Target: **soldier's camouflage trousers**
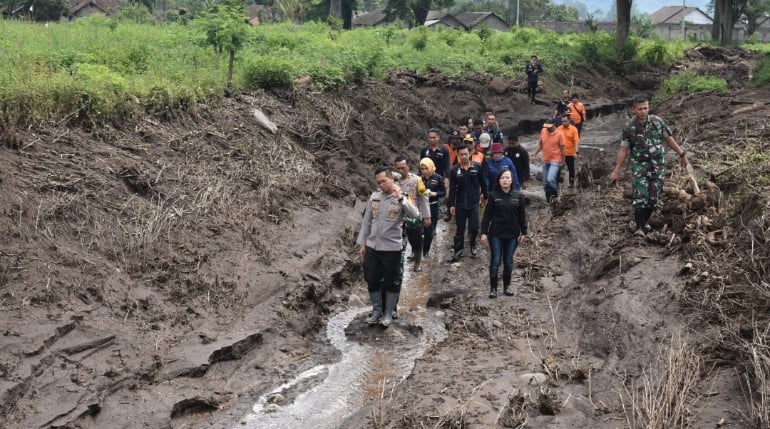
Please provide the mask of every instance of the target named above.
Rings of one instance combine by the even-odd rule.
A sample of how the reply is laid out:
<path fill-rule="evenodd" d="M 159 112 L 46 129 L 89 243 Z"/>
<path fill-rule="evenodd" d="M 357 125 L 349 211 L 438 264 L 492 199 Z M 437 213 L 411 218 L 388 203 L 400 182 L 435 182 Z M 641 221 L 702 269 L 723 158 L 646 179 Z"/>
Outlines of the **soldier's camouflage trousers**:
<path fill-rule="evenodd" d="M 638 209 L 643 208 L 655 208 L 663 191 L 664 167 L 649 163 L 637 164 L 631 166 L 633 181 L 633 207 Z"/>

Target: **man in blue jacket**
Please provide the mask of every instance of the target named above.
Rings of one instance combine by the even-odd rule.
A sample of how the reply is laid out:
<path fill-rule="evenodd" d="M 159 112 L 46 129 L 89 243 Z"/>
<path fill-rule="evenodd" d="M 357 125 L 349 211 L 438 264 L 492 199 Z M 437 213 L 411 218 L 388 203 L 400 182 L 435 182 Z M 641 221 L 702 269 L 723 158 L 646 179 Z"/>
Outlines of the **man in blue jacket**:
<path fill-rule="evenodd" d="M 519 191 L 521 187 L 518 177 L 515 165 L 511 159 L 504 155 L 504 150 L 502 144 L 498 143 L 493 143 L 491 147 L 491 158 L 486 160 L 483 166 L 488 189 L 492 189 L 498 174 L 502 171 L 506 169 L 510 170 L 512 173 L 514 190 Z"/>
<path fill-rule="evenodd" d="M 488 196 L 487 183 L 481 165 L 470 160 L 470 149 L 466 146 L 458 149 L 458 164 L 451 170 L 449 180 L 449 202 L 450 212 L 456 219 L 456 234 L 454 240 L 453 254 L 449 262 L 457 262 L 462 255 L 464 246 L 464 238 L 467 222 L 471 255 L 475 257 L 478 253 L 476 243 L 480 222 L 480 205 L 484 203 Z"/>

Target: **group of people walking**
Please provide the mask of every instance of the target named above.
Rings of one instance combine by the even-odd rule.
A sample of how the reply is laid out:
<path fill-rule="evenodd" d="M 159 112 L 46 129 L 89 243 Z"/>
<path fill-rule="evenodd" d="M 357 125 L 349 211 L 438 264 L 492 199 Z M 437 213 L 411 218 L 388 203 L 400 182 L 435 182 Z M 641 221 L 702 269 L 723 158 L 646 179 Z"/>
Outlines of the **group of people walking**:
<path fill-rule="evenodd" d="M 499 271 L 502 264 L 503 294 L 514 296 L 516 287 L 512 283 L 513 259 L 517 246 L 527 241 L 527 220 L 525 199 L 520 190 L 527 188 L 530 177 L 530 154 L 519 145 L 517 135 L 503 136 L 493 112 L 487 112 L 483 122 L 464 121 L 450 133 L 442 145 L 439 129 L 430 129 L 427 134 L 427 145 L 420 151 L 419 173 L 414 173 L 407 157 L 401 155 L 395 159 L 393 167 L 380 167 L 374 173 L 378 189 L 369 196 L 357 242 L 363 262 L 364 274 L 373 308 L 367 323 L 389 326 L 395 317 L 403 269 L 402 253 L 409 242 L 412 252 L 407 259 L 413 262 L 413 271 L 421 271 L 421 260 L 429 256 L 441 212 L 442 200 L 446 201 L 447 221 L 454 219 L 456 229 L 449 263 L 458 262 L 465 254 L 466 237 L 471 258 L 478 255 L 477 239 L 489 248 L 489 298 L 498 297 Z M 662 191 L 663 141 L 681 156 L 683 166 L 687 164 L 684 152 L 676 143 L 661 118 L 647 115 L 649 108 L 647 99 L 634 100 L 635 117 L 625 128 L 616 168 L 611 175 L 611 180 L 618 180 L 620 169 L 627 155 L 631 153 L 631 168 L 634 178 L 634 205 L 638 228 L 636 234 L 649 232 L 648 220 Z M 575 186 L 575 167 L 585 110 L 575 96 L 565 91 L 562 99 L 566 110 L 557 105 L 553 118 L 545 119 L 533 157 L 542 153 L 544 190 L 547 202 L 557 196 L 559 171 L 566 165 L 569 171 L 569 187 Z M 579 122 L 572 118 L 578 111 Z"/>

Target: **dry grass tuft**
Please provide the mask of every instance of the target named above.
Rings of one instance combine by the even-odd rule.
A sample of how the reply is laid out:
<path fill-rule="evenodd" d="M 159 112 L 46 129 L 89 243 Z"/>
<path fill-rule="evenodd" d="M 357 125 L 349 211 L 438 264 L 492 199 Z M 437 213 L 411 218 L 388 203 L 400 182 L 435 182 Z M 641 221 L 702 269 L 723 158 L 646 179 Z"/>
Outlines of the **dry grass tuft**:
<path fill-rule="evenodd" d="M 696 390 L 702 367 L 702 359 L 690 344 L 678 333 L 672 337 L 670 346 L 661 349 L 659 357 L 645 369 L 639 379 L 631 381 L 625 380 L 625 392 L 621 394 L 622 401 L 628 424 L 631 429 L 666 429 L 690 427 L 689 420 L 699 397 Z"/>

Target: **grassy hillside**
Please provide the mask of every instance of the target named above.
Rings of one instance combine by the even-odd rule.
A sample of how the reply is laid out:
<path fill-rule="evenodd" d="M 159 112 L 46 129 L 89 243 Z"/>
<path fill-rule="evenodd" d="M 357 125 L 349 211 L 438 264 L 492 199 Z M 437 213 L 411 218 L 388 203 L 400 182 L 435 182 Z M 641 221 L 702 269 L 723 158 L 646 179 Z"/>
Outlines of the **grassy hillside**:
<path fill-rule="evenodd" d="M 161 116 L 190 107 L 201 101 L 224 93 L 227 58 L 204 43 L 204 36 L 192 26 L 168 25 L 143 25 L 94 16 L 71 23 L 42 25 L 0 20 L 0 124 L 17 125 L 50 120 L 71 123 L 88 123 L 130 118 L 142 114 Z M 640 64 L 671 61 L 680 55 L 686 45 L 633 39 L 622 53 L 615 53 L 610 34 L 562 35 L 525 28 L 505 33 L 469 33 L 452 30 L 439 31 L 381 28 L 335 31 L 325 24 L 282 24 L 248 28 L 248 43 L 237 53 L 234 86 L 235 91 L 286 85 L 291 86 L 296 78 L 310 74 L 315 89 L 328 90 L 369 77 L 381 78 L 391 69 L 425 70 L 434 67 L 456 77 L 475 71 L 507 76 L 523 76 L 524 63 L 533 53 L 540 56 L 548 76 L 558 76 L 574 67 L 600 68 L 623 62 L 627 68 Z"/>

